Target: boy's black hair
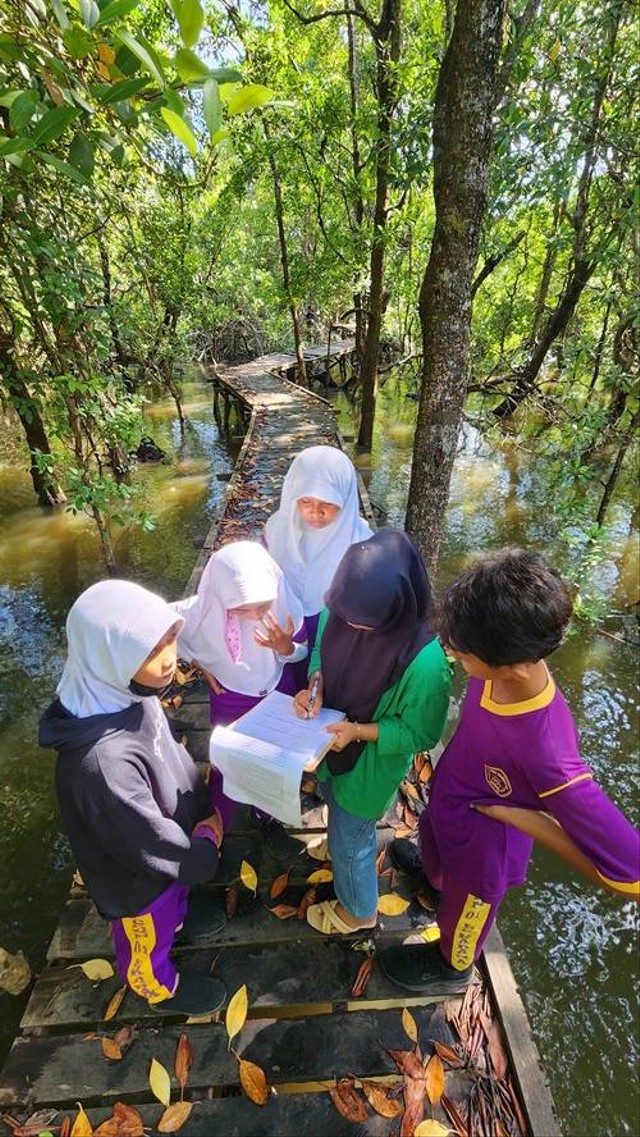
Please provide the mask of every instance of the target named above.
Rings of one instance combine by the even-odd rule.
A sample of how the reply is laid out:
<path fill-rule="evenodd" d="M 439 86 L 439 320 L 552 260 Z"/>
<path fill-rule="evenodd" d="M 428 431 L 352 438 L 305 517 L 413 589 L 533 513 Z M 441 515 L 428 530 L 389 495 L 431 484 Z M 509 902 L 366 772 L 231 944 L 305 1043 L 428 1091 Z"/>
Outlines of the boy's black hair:
<path fill-rule="evenodd" d="M 444 645 L 475 656 L 491 667 L 537 661 L 549 655 L 561 643 L 572 613 L 572 601 L 568 587 L 553 566 L 539 552 L 508 548 L 477 560 L 447 587 L 440 596 L 435 616 L 436 627 Z"/>

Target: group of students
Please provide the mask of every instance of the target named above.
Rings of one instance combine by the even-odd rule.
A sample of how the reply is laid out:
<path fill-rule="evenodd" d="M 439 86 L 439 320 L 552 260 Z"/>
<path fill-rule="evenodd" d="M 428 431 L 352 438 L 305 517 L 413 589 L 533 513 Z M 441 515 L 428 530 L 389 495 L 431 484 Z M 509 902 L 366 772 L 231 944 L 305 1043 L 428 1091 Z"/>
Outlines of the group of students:
<path fill-rule="evenodd" d="M 314 446 L 297 455 L 284 479 L 280 507 L 267 523 L 262 542 L 234 541 L 211 555 L 195 596 L 170 604 L 130 581 L 101 581 L 85 591 L 71 608 L 67 623 L 68 655 L 57 695 L 41 720 L 40 745 L 57 749 L 56 790 L 70 844 L 89 893 L 111 928 L 119 971 L 135 993 L 160 1013 L 206 1014 L 219 1009 L 226 995 L 216 977 L 177 971 L 170 952 L 181 935 L 187 943 L 219 931 L 225 917 L 197 885 L 216 876 L 222 841 L 238 805 L 227 797 L 215 765 L 206 784 L 183 747 L 172 737 L 159 697 L 173 678 L 178 656 L 198 665 L 209 683 L 211 724 L 229 724 L 275 689 L 291 694 L 299 716 L 316 716 L 323 704 L 345 713 L 344 720 L 331 727 L 331 747 L 318 772 L 318 790 L 328 807 L 328 855 L 332 862 L 334 895 L 308 908 L 309 925 L 326 936 L 373 928 L 377 921 L 376 824 L 391 804 L 415 754 L 437 746 L 447 719 L 452 658 L 459 661 L 470 679 L 457 729 L 437 763 L 419 828 L 420 845 L 398 838 L 387 849 L 393 865 L 434 899 L 439 942 L 392 946 L 378 953 L 382 969 L 395 984 L 414 992 L 449 994 L 466 986 L 506 890 L 525 879 L 534 838 L 544 842 L 602 885 L 626 897 L 639 897 L 640 836 L 594 781 L 580 754 L 574 722 L 544 660 L 562 641 L 571 616 L 571 594 L 557 573 L 539 553 L 507 549 L 474 563 L 434 601 L 423 561 L 407 534 L 388 529 L 374 533 L 359 514 L 356 472 L 346 455 L 334 447 Z M 274 819 L 257 815 L 277 856 L 291 841 Z"/>

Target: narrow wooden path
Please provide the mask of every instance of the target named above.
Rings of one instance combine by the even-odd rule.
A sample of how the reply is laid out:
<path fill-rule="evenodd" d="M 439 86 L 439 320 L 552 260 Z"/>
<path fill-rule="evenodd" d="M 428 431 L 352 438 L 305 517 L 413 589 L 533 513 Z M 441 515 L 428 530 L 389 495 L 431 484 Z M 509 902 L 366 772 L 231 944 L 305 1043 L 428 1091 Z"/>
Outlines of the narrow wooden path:
<path fill-rule="evenodd" d="M 325 833 L 322 808 L 304 784 L 303 830 L 290 833 L 290 856 L 278 862 L 243 808 L 226 839 L 220 874 L 202 892 L 228 914 L 226 926 L 205 948 L 186 943 L 176 948 L 182 970 L 211 970 L 225 983 L 229 999 L 246 984 L 249 1014 L 230 1051 L 224 1015 L 189 1023 L 159 1018 L 130 992 L 115 1006 L 122 982 L 115 976 L 94 983 L 78 965 L 90 959 L 114 960 L 108 929 L 79 884 L 74 884 L 23 1018 L 20 1031 L 0 1078 L 0 1105 L 7 1128 L 37 1116 L 16 1137 L 44 1130 L 67 1133 L 81 1102 L 95 1132 L 130 1136 L 158 1130 L 164 1109 L 151 1092 L 149 1077 L 154 1058 L 170 1073 L 172 1104 L 182 1097 L 175 1071 L 179 1037 L 186 1036 L 192 1059 L 183 1099 L 194 1107 L 179 1131 L 189 1137 L 219 1134 L 228 1137 L 382 1137 L 412 1134 L 416 1121 L 403 1120 L 403 1091 L 413 1091 L 401 1069 L 417 1046 L 424 1065 L 439 1047 L 443 1057 L 444 1096 L 432 1106 L 425 1095 L 427 1082 L 419 1080 L 420 1117 L 434 1118 L 462 1137 L 518 1137 L 522 1134 L 551 1137 L 560 1134 L 525 1014 L 497 931 L 492 934 L 475 982 L 462 999 L 442 1001 L 406 996 L 386 981 L 376 964 L 376 949 L 388 942 L 428 936 L 434 916 L 390 869 L 382 851 L 392 837 L 414 829 L 423 789 L 417 762 L 397 802 L 378 826 L 380 894 L 391 893 L 407 902 L 399 915 L 382 916 L 374 935 L 327 939 L 310 930 L 303 915 L 312 888 L 318 899 L 333 886 L 308 879 L 320 869 L 331 870 L 310 857 L 306 847 Z M 252 365 L 216 371 L 215 383 L 247 411 L 249 428 L 220 512 L 186 588 L 193 591 L 211 550 L 230 539 L 256 535 L 278 500 L 282 478 L 295 452 L 312 443 L 340 444 L 332 410 L 324 400 L 271 374 L 261 359 Z M 207 690 L 199 685 L 185 687 L 168 714 L 196 760 L 207 761 L 209 733 Z M 269 1088 L 266 1104 L 258 1105 L 242 1091 L 240 1058 L 261 1068 Z M 241 882 L 242 862 L 254 868 L 258 882 L 255 893 Z M 355 1079 L 356 1104 L 342 1079 Z M 390 1094 L 380 1115 L 380 1091 Z M 370 978 L 358 986 L 364 964 Z"/>

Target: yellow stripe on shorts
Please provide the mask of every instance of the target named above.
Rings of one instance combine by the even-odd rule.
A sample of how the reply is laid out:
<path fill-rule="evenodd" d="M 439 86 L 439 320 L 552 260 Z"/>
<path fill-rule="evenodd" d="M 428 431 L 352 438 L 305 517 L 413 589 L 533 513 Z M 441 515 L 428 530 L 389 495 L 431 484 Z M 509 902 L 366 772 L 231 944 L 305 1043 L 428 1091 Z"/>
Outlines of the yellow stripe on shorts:
<path fill-rule="evenodd" d="M 152 1004 L 158 1003 L 170 997 L 172 993 L 164 984 L 159 983 L 154 974 L 151 954 L 156 944 L 156 932 L 152 914 L 146 914 L 133 917 L 122 917 L 121 923 L 130 945 L 131 959 L 127 972 L 127 978 L 130 985 L 137 994 Z"/>
<path fill-rule="evenodd" d="M 491 910 L 491 905 L 471 893 L 467 895 L 462 913 L 455 927 L 453 938 L 451 965 L 458 970 L 463 970 L 473 963 L 477 944 Z"/>

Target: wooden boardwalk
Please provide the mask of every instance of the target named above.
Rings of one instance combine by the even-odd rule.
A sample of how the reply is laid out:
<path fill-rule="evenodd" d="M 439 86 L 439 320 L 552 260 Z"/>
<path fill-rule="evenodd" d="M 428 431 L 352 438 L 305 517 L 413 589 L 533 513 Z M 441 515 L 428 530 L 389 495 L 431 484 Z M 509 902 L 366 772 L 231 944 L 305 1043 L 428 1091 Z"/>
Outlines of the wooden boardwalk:
<path fill-rule="evenodd" d="M 404 995 L 385 980 L 374 958 L 379 946 L 411 936 L 427 938 L 434 916 L 389 868 L 382 850 L 393 836 L 414 830 L 424 789 L 416 763 L 395 806 L 378 826 L 380 890 L 407 901 L 400 915 L 382 916 L 374 934 L 335 939 L 321 937 L 307 925 L 303 915 L 312 888 L 319 900 L 332 884 L 308 879 L 323 866 L 309 856 L 305 846 L 325 833 L 322 809 L 305 785 L 304 829 L 290 834 L 290 857 L 277 862 L 243 808 L 225 842 L 220 874 L 203 892 L 212 904 L 225 906 L 227 925 L 205 948 L 185 943 L 175 950 L 182 970 L 210 970 L 225 983 L 229 998 L 246 985 L 249 1014 L 230 1051 L 224 1015 L 192 1022 L 158 1018 L 129 991 L 114 1010 L 121 984 L 116 975 L 94 983 L 78 965 L 90 959 L 114 960 L 108 930 L 79 884 L 74 884 L 0 1080 L 0 1104 L 8 1128 L 26 1121 L 40 1129 L 67 1132 L 81 1102 L 95 1132 L 133 1135 L 158 1131 L 164 1108 L 151 1091 L 149 1077 L 154 1058 L 171 1076 L 171 1103 L 180 1102 L 181 1090 L 175 1073 L 178 1043 L 190 1050 L 191 1064 L 183 1096 L 194 1107 L 179 1131 L 189 1137 L 214 1134 L 236 1137 L 410 1136 L 423 1116 L 470 1137 L 556 1136 L 559 1132 L 524 1011 L 497 930 L 491 935 L 476 981 L 463 998 L 445 1002 Z M 276 505 L 282 478 L 293 455 L 306 444 L 339 442 L 332 411 L 324 401 L 271 375 L 260 363 L 217 372 L 216 383 L 245 406 L 251 424 L 221 509 L 187 587 L 193 589 L 211 550 L 228 540 L 253 535 Z M 184 701 L 169 711 L 177 736 L 184 736 L 195 759 L 207 760 L 209 730 L 207 693 L 201 684 L 183 688 Z M 247 1065 L 261 1068 L 268 1088 L 265 1105 L 256 1104 L 246 1094 Z M 258 882 L 255 893 L 240 880 L 243 861 L 255 870 Z M 438 1096 L 436 1053 L 444 1074 L 444 1096 Z M 403 1117 L 406 1101 L 417 1096 L 416 1114 Z M 365 966 L 369 981 L 356 986 Z M 426 1090 L 439 1100 L 431 1106 Z"/>

